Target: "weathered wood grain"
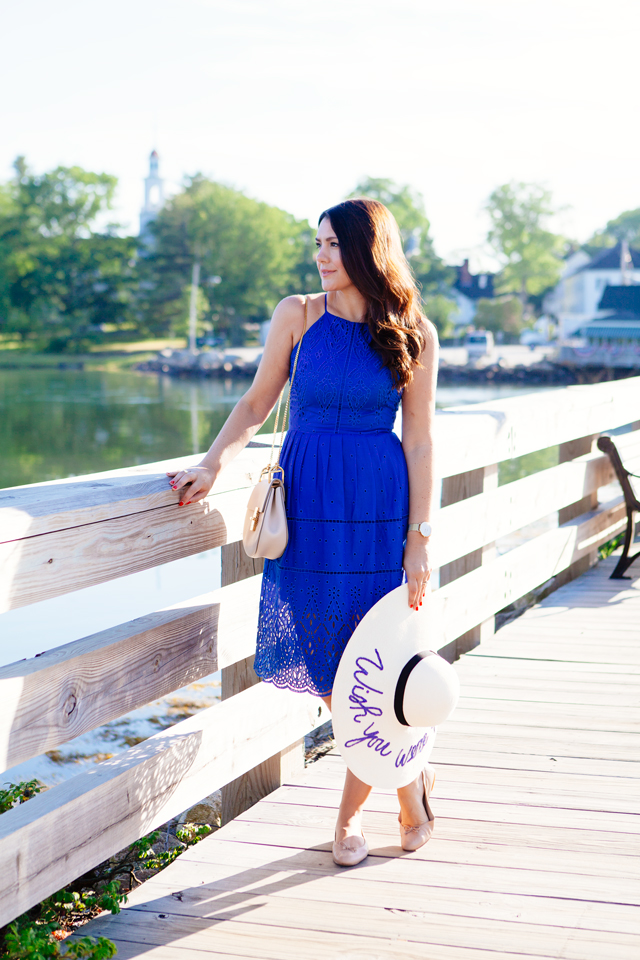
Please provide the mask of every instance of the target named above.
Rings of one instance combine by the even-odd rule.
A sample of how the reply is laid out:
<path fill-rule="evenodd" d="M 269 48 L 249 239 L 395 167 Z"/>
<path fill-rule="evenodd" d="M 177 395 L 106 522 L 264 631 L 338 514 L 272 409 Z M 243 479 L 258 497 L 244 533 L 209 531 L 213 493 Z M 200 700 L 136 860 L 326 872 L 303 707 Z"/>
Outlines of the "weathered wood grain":
<path fill-rule="evenodd" d="M 255 647 L 261 577 L 258 576 L 220 589 L 48 651 L 37 657 L 0 668 L 0 771 L 52 749 L 73 738 L 188 684 L 251 654 Z"/>
<path fill-rule="evenodd" d="M 115 476 L 85 482 L 54 483 L 22 488 L 0 495 L 0 571 L 0 612 L 193 554 L 240 539 L 248 489 L 267 453 L 257 450 L 258 455 L 233 464 L 226 479 L 224 473 L 205 502 L 179 508 L 164 476 Z M 487 489 L 482 495 L 448 505 L 442 510 L 435 533 L 436 552 L 443 560 L 443 583 L 448 579 L 446 569 L 459 558 L 471 556 L 497 539 L 573 501 L 578 494 L 592 496 L 597 486 L 612 479 L 606 458 L 600 456 L 567 463 L 500 488 Z M 572 564 L 594 553 L 597 538 L 572 559 Z M 607 532 L 612 536 L 623 528 L 622 514 Z"/>
<path fill-rule="evenodd" d="M 626 522 L 623 500 L 617 499 L 611 503 L 602 505 L 594 512 L 543 534 L 435 591 L 433 595 L 434 603 L 440 610 L 445 630 L 445 644 L 454 640 L 467 630 L 558 574 L 623 529 Z"/>
<path fill-rule="evenodd" d="M 640 409 L 640 377 L 627 380 L 585 387 L 572 387 L 538 393 L 534 405 L 527 396 L 475 405 L 472 411 L 465 407 L 438 412 L 436 423 L 441 459 L 440 468 L 442 476 L 449 477 L 553 445 L 622 425 Z M 58 481 L 42 483 L 0 491 L 0 542 L 44 533 L 170 505 L 176 502 L 175 496 L 166 486 L 165 470 L 183 468 L 197 462 L 201 454 Z M 253 447 L 244 451 L 221 475 L 214 488 L 214 494 L 252 485 L 269 455 L 269 449 Z M 633 454 L 633 441 L 628 433 L 615 439 L 625 457 Z"/>
<path fill-rule="evenodd" d="M 168 957 L 171 949 L 213 957 L 220 951 L 257 957 L 254 929 L 271 930 L 265 956 L 293 957 L 297 932 L 317 931 L 322 949 L 331 956 L 394 957 L 399 941 L 410 957 L 412 944 L 419 943 L 425 957 L 461 960 L 477 949 L 493 957 L 538 956 L 595 960 L 635 957 L 640 947 L 640 930 L 636 920 L 640 896 L 638 822 L 640 771 L 633 725 L 640 700 L 640 670 L 626 665 L 569 664 L 575 641 L 562 639 L 572 614 L 563 603 L 570 589 L 563 588 L 503 630 L 488 646 L 518 649 L 532 623 L 538 623 L 549 645 L 555 642 L 557 663 L 483 654 L 483 645 L 456 664 L 463 685 L 462 709 L 440 729 L 432 757 L 438 772 L 432 802 L 437 830 L 431 842 L 409 857 L 400 855 L 396 816 L 397 802 L 394 790 L 373 790 L 363 821 L 371 851 L 365 863 L 351 870 L 340 870 L 330 858 L 332 831 L 341 797 L 343 766 L 335 754 L 318 762 L 179 859 L 135 894 L 123 915 L 96 922 L 83 932 L 108 935 L 132 957 Z M 571 606 L 579 618 L 579 600 L 600 584 L 601 603 L 608 616 L 607 647 L 623 661 L 629 648 L 625 641 L 616 653 L 616 615 L 640 612 L 640 581 L 622 583 L 605 580 L 613 564 L 607 560 L 571 585 Z M 589 705 L 564 704 L 557 699 L 564 684 L 589 691 L 605 671 L 607 691 L 619 685 L 632 710 L 619 703 L 617 732 L 602 732 L 602 723 L 617 719 L 612 707 L 589 712 Z M 518 692 L 483 709 L 484 699 L 468 697 L 468 686 L 493 684 L 506 692 L 513 681 L 525 686 L 530 678 L 540 701 L 518 701 Z M 544 701 L 545 684 L 552 684 L 556 696 Z M 539 725 L 531 738 L 523 718 Z M 340 932 L 335 948 L 322 937 Z M 629 762 L 615 759 L 628 750 Z M 163 934 L 165 919 L 172 932 Z"/>
<path fill-rule="evenodd" d="M 296 906 L 292 908 L 291 924 L 259 923 L 260 901 L 242 908 L 233 906 L 226 917 L 212 917 L 206 920 L 166 914 L 161 917 L 133 916 L 134 911 L 122 917 L 116 933 L 114 921 L 106 918 L 91 924 L 96 934 L 107 936 L 117 944 L 119 960 L 142 956 L 158 960 L 174 960 L 179 956 L 197 960 L 213 956 L 252 958 L 259 960 L 298 960 L 305 957 L 325 957 L 337 960 L 426 960 L 486 960 L 487 950 L 479 949 L 411 941 L 406 937 L 388 938 L 383 931 L 359 928 L 354 934 L 351 928 L 337 932 L 317 929 L 322 923 L 308 923 L 308 911 Z M 491 952 L 491 960 L 506 960 L 509 955 L 500 950 Z M 631 954 L 619 954 L 615 945 L 610 960 L 631 958 Z M 528 960 L 541 960 L 541 954 L 526 953 Z M 578 955 L 566 953 L 567 960 L 578 960 Z M 593 960 L 591 955 L 579 960 Z"/>
<path fill-rule="evenodd" d="M 197 462 L 202 455 L 178 458 L 66 479 L 0 490 L 0 543 L 44 534 L 176 505 L 181 498 L 169 488 L 166 470 L 183 469 Z M 208 498 L 239 489 L 247 489 L 257 481 L 260 471 L 266 462 L 268 451 L 251 448 L 244 451 L 220 474 Z"/>
<path fill-rule="evenodd" d="M 55 532 L 0 544 L 0 612 L 143 570 L 239 539 L 246 508 L 247 490 L 242 489 L 213 496 L 204 502 L 180 507 L 176 504 Z"/>
<path fill-rule="evenodd" d="M 220 668 L 251 656 L 255 649 L 260 577 L 254 577 L 222 590 L 228 593 L 207 595 L 92 637 L 57 649 L 36 660 L 0 670 L 0 689 L 5 693 L 0 710 L 0 744 L 6 767 L 42 752 L 196 678 Z M 599 542 L 623 508 L 606 506 L 585 521 L 577 521 L 551 531 L 434 592 L 434 600 L 444 611 L 445 635 L 437 645 L 444 646 L 484 619 L 579 558 L 582 541 Z M 586 645 L 576 646 L 576 659 L 615 663 L 614 654 L 598 643 L 589 657 Z M 484 643 L 481 655 L 522 655 L 506 649 L 504 638 Z M 539 638 L 531 655 L 557 658 L 557 651 Z M 218 661 L 212 652 L 202 659 L 202 651 L 219 635 Z M 640 662 L 635 647 L 625 659 L 625 663 Z M 220 604 L 216 634 L 216 618 L 210 605 Z M 43 683 L 48 691 L 42 704 L 41 690 Z"/>
<path fill-rule="evenodd" d="M 436 956 L 441 945 L 451 948 L 491 951 L 504 950 L 510 941 L 502 922 L 478 918 L 470 925 L 461 924 L 456 918 L 430 912 L 426 898 L 420 911 L 390 910 L 382 904 L 360 904 L 357 910 L 339 901 L 337 890 L 326 911 L 315 908 L 306 899 L 298 900 L 294 888 L 284 896 L 272 897 L 257 893 L 228 893 L 209 902 L 207 916 L 185 916 L 175 907 L 162 915 L 142 909 L 128 911 L 127 924 L 136 922 L 136 928 L 150 943 L 173 944 L 176 950 L 189 950 L 189 946 L 204 948 L 214 938 L 219 921 L 232 928 L 244 928 L 248 943 L 252 938 L 252 928 L 257 927 L 265 937 L 264 957 L 302 956 L 300 953 L 282 953 L 283 947 L 296 930 L 300 933 L 302 943 L 311 933 L 317 937 L 317 956 L 323 955 L 328 946 L 325 938 L 341 935 L 345 946 L 352 938 L 361 940 L 356 954 L 352 940 L 350 952 L 328 952 L 328 956 L 396 957 L 398 946 L 403 946 L 410 958 L 418 944 L 423 950 L 422 958 Z M 614 960 L 634 960 L 640 941 L 638 934 L 574 929 L 569 937 L 564 930 L 544 925 L 521 922 L 517 926 L 523 956 L 552 956 L 582 960 L 602 960 L 603 951 Z M 103 922 L 100 926 L 101 931 L 108 931 L 111 924 Z M 386 943 L 384 953 L 375 952 L 382 944 Z"/>
<path fill-rule="evenodd" d="M 441 583 L 449 582 L 454 576 L 442 577 L 442 566 L 449 564 L 455 559 L 520 529 L 588 495 L 594 495 L 598 488 L 614 480 L 615 476 L 607 458 L 588 456 L 547 469 L 499 487 L 488 488 L 474 496 L 446 505 L 439 513 L 433 536 L 433 549 L 441 568 Z"/>
<path fill-rule="evenodd" d="M 0 925 L 5 923 L 150 830 L 158 826 L 301 737 L 326 719 L 326 709 L 319 699 L 280 691 L 266 684 L 260 684 L 218 705 L 207 709 L 154 736 L 132 749 L 29 800 L 0 817 L 0 861 L 3 865 L 3 884 L 0 890 Z"/>
<path fill-rule="evenodd" d="M 436 417 L 436 442 L 442 458 L 441 474 L 446 477 L 517 457 L 577 438 L 610 430 L 637 419 L 637 412 L 640 406 L 640 376 L 615 383 L 570 387 L 536 393 L 534 403 L 528 395 L 473 405 L 473 411 L 467 407 L 447 408 Z"/>
<path fill-rule="evenodd" d="M 300 874 L 304 869 L 303 880 L 294 886 L 292 882 L 293 870 L 287 870 L 285 863 L 280 877 L 274 877 L 266 857 L 254 856 L 244 878 L 238 874 L 247 866 L 247 858 L 234 856 L 234 851 L 243 844 L 226 842 L 218 845 L 227 855 L 205 862 L 181 858 L 172 865 L 169 872 L 155 879 L 152 892 L 146 884 L 138 888 L 130 897 L 131 907 L 160 913 L 169 912 L 185 916 L 206 914 L 208 907 L 202 901 L 218 901 L 228 892 L 264 892 L 277 897 L 294 896 L 316 904 L 331 903 L 338 888 L 341 900 L 357 909 L 360 905 L 377 904 L 391 910 L 444 914 L 468 919 L 478 917 L 508 922 L 541 923 L 551 926 L 566 926 L 569 922 L 582 929 L 638 933 L 635 907 L 609 903 L 592 903 L 586 912 L 582 902 L 568 899 L 560 902 L 552 897 L 534 897 L 518 894 L 466 891 L 462 898 L 453 891 L 430 884 L 427 904 L 419 882 L 411 883 L 408 875 L 397 874 L 388 882 L 383 881 L 383 870 L 376 871 L 375 879 L 364 870 L 343 872 L 336 884 L 335 866 L 326 858 L 302 851 L 297 854 Z M 251 849 L 262 852 L 265 847 L 251 845 Z"/>

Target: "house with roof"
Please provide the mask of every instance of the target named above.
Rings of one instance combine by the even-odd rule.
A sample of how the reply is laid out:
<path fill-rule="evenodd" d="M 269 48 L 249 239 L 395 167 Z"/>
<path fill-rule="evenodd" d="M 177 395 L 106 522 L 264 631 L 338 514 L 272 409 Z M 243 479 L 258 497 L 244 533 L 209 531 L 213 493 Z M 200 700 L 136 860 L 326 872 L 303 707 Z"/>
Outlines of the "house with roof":
<path fill-rule="evenodd" d="M 456 277 L 452 290 L 453 298 L 456 302 L 458 309 L 451 317 L 452 322 L 457 326 L 466 326 L 473 323 L 478 301 L 483 298 L 494 298 L 494 275 L 489 273 L 472 274 L 469 269 L 469 260 L 465 259 L 462 265 L 455 267 Z"/>
<path fill-rule="evenodd" d="M 565 263 L 565 268 L 557 285 L 543 300 L 543 311 L 557 320 L 561 340 L 576 335 L 585 324 L 604 316 L 607 309 L 600 306 L 606 287 L 624 288 L 629 284 L 640 283 L 640 251 L 631 248 L 623 240 L 614 247 L 605 249 L 592 258 L 582 250 L 569 255 Z"/>
<path fill-rule="evenodd" d="M 640 284 L 623 284 L 606 286 L 597 305 L 597 316 L 581 325 L 578 331 L 580 341 L 574 340 L 572 344 L 565 344 L 561 349 L 560 360 L 580 365 L 601 366 L 612 368 L 640 368 Z"/>

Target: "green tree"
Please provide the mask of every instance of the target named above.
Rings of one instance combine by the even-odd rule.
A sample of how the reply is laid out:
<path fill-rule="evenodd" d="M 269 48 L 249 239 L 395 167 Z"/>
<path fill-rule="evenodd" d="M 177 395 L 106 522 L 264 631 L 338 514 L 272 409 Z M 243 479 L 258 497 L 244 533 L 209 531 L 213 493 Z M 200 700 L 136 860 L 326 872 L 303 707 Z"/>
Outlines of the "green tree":
<path fill-rule="evenodd" d="M 585 245 L 586 248 L 596 250 L 602 248 L 612 247 L 622 240 L 627 240 L 630 246 L 640 249 L 640 208 L 621 213 L 618 217 L 607 222 L 604 228 L 595 232 Z"/>
<path fill-rule="evenodd" d="M 496 188 L 490 196 L 486 206 L 491 222 L 488 238 L 489 244 L 502 264 L 502 269 L 497 279 L 496 290 L 502 293 L 516 293 L 525 308 L 529 297 L 539 295 L 558 281 L 562 267 L 561 258 L 564 246 L 564 239 L 548 229 L 548 221 L 557 212 L 552 204 L 551 193 L 540 184 L 517 182 L 512 182 Z"/>
<path fill-rule="evenodd" d="M 143 314 L 145 328 L 154 333 L 183 333 L 186 329 L 187 315 L 185 293 L 190 283 L 194 261 L 201 263 L 201 286 L 205 299 L 203 317 L 218 330 L 228 330 L 234 338 L 240 337 L 242 324 L 247 320 L 266 320 L 280 298 L 299 291 L 305 273 L 312 269 L 310 227 L 280 209 L 255 200 L 232 188 L 197 175 L 187 180 L 184 189 L 167 204 L 151 227 L 152 240 L 148 254 L 140 260 L 141 286 L 146 295 Z"/>
<path fill-rule="evenodd" d="M 453 281 L 453 273 L 436 254 L 430 234 L 430 222 L 427 216 L 422 195 L 407 185 L 396 184 L 392 179 L 367 177 L 358 183 L 349 197 L 365 197 L 380 201 L 391 210 L 398 224 L 404 247 L 416 278 L 424 295 L 438 292 L 443 293 L 446 285 Z"/>
<path fill-rule="evenodd" d="M 452 336 L 454 332 L 454 325 L 451 319 L 451 315 L 456 309 L 456 303 L 448 297 L 440 293 L 428 295 L 424 300 L 424 307 L 426 315 L 430 321 L 434 324 L 438 332 L 440 339 Z"/>
<path fill-rule="evenodd" d="M 79 348 L 99 335 L 103 324 L 122 325 L 132 321 L 134 240 L 93 231 L 96 218 L 110 206 L 116 184 L 115 177 L 85 171 L 78 167 L 60 167 L 41 175 L 33 174 L 20 156 L 14 164 L 15 177 L 0 190 L 0 331 L 49 344 L 55 349 Z"/>
<path fill-rule="evenodd" d="M 495 332 L 502 332 L 508 335 L 518 335 L 524 329 L 523 316 L 523 307 L 519 298 L 512 296 L 503 296 L 494 299 L 482 298 L 478 300 L 476 312 L 474 319 L 474 326 Z"/>

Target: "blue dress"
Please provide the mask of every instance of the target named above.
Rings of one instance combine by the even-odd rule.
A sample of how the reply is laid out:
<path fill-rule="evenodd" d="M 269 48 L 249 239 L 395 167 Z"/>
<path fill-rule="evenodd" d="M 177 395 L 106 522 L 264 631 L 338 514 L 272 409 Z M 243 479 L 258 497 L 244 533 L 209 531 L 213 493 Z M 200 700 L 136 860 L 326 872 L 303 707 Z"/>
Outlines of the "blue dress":
<path fill-rule="evenodd" d="M 265 561 L 260 604 L 255 670 L 262 679 L 284 688 L 325 696 L 331 692 L 340 657 L 359 620 L 383 596 L 403 582 L 402 559 L 408 521 L 408 478 L 406 462 L 400 440 L 392 431 L 402 393 L 395 389 L 391 374 L 373 348 L 367 324 L 347 321 L 328 312 L 324 312 L 303 337 L 290 403 L 290 423 L 280 457 L 284 472 L 289 541 L 282 558 Z M 289 361 L 292 370 L 297 344 Z"/>

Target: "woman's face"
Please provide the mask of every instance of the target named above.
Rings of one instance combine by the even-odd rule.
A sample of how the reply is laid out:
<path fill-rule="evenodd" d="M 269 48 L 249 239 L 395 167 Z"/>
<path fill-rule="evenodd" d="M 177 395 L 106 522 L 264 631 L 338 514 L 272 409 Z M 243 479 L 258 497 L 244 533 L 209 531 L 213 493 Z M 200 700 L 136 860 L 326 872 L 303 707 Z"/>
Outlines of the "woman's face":
<path fill-rule="evenodd" d="M 343 290 L 353 285 L 343 265 L 338 241 L 329 220 L 326 216 L 320 223 L 316 237 L 316 261 L 324 291 L 334 291 Z"/>

